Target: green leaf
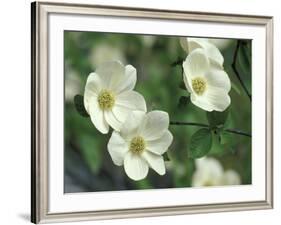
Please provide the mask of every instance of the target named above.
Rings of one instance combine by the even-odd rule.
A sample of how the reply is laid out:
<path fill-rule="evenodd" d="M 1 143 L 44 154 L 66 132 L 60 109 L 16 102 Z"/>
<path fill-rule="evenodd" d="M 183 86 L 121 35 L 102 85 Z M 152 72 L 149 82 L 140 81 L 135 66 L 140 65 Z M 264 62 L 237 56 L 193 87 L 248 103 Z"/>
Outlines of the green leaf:
<path fill-rule="evenodd" d="M 228 116 L 229 110 L 229 108 L 228 107 L 225 111 L 221 112 L 216 111 L 208 112 L 206 113 L 207 117 L 207 119 L 211 128 L 215 128 L 221 125 L 225 125 L 223 124 L 225 123 Z"/>
<path fill-rule="evenodd" d="M 81 116 L 85 117 L 89 117 L 89 115 L 86 110 L 84 106 L 84 100 L 82 95 L 76 95 L 74 98 L 74 104 L 77 111 Z"/>
<path fill-rule="evenodd" d="M 251 53 L 250 48 L 246 45 L 242 43 L 241 42 L 238 54 L 238 60 L 241 70 L 242 68 L 243 73 L 250 74 L 251 74 Z"/>
<path fill-rule="evenodd" d="M 190 97 L 188 96 L 189 97 L 185 96 L 181 96 L 178 103 L 178 108 L 182 109 L 186 107 L 190 102 Z"/>
<path fill-rule="evenodd" d="M 235 151 L 235 148 L 234 148 L 237 142 L 237 139 L 234 139 L 234 138 L 233 134 L 231 134 L 225 131 L 222 131 L 219 135 L 219 140 L 221 145 L 223 145 L 226 149 L 232 153 L 236 152 Z"/>
<path fill-rule="evenodd" d="M 81 152 L 83 157 L 90 169 L 93 173 L 97 173 L 99 169 L 101 166 L 102 159 L 101 158 L 102 156 L 100 152 L 100 147 L 99 145 L 91 135 L 84 135 L 86 134 L 79 136 L 79 144 L 81 148 Z"/>
<path fill-rule="evenodd" d="M 209 153 L 210 153 L 210 155 L 220 156 L 224 154 L 225 153 L 225 149 L 224 144 L 223 146 L 220 142 L 220 134 L 218 133 L 212 132 L 212 145 L 211 149 Z"/>
<path fill-rule="evenodd" d="M 204 128 L 203 128 L 199 130 L 192 135 L 190 144 L 189 157 L 192 158 L 200 158 L 204 156 L 210 151 L 212 144 L 212 135 L 211 130 Z"/>
<path fill-rule="evenodd" d="M 238 87 L 235 83 L 231 82 L 231 88 L 239 95 L 241 95 L 240 89 Z"/>
<path fill-rule="evenodd" d="M 235 146 L 238 140 L 233 138 L 235 137 L 231 134 L 227 132 L 222 129 L 218 132 L 217 133 L 213 132 L 213 136 L 212 141 L 213 139 L 212 146 L 210 153 L 212 155 L 221 156 L 227 153 L 234 153 L 235 151 Z"/>

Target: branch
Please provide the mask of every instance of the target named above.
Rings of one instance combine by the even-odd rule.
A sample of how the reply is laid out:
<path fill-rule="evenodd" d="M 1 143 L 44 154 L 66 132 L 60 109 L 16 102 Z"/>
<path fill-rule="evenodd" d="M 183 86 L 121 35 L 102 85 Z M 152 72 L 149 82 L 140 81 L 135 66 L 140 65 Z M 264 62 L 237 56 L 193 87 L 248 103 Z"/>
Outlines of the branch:
<path fill-rule="evenodd" d="M 236 67 L 236 63 L 238 58 L 238 52 L 240 47 L 241 41 L 239 40 L 238 39 L 237 44 L 235 50 L 233 59 L 232 68 L 242 87 L 249 98 L 251 102 L 251 95 L 247 89 L 238 71 Z"/>
<path fill-rule="evenodd" d="M 209 125 L 200 123 L 190 122 L 182 122 L 174 121 L 170 121 L 170 125 L 183 125 L 196 126 L 209 128 Z"/>
<path fill-rule="evenodd" d="M 206 124 L 193 122 L 184 122 L 174 121 L 170 121 L 170 125 L 183 125 L 196 126 L 201 127 L 210 128 L 210 126 Z M 227 128 L 228 129 L 223 130 L 227 132 L 236 134 L 244 136 L 251 137 L 251 134 L 245 132 L 237 129 Z"/>
<path fill-rule="evenodd" d="M 235 129 L 227 128 L 229 129 L 226 129 L 224 130 L 230 133 L 238 134 L 239 135 L 243 135 L 249 137 L 251 137 L 251 134 L 249 134 L 243 131 Z"/>

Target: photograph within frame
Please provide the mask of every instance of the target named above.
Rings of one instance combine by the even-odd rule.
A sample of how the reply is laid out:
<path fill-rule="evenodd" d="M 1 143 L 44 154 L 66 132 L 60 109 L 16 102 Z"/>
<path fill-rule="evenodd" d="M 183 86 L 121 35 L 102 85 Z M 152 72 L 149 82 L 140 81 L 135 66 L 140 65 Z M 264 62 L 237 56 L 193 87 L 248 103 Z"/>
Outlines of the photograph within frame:
<path fill-rule="evenodd" d="M 202 187 L 251 184 L 251 40 L 240 39 L 205 38 L 113 33 L 64 31 L 65 93 L 65 160 L 64 193 L 106 191 L 135 190 L 167 188 Z M 132 158 L 135 164 L 140 163 L 135 156 L 140 156 L 144 164 L 143 174 L 136 175 L 134 165 L 131 172 L 121 159 L 113 158 L 121 144 L 129 153 L 133 138 L 125 143 L 115 143 L 117 138 L 126 139 L 120 130 L 126 119 L 120 113 L 131 117 L 134 110 L 150 112 L 167 114 L 170 125 L 155 141 L 148 138 L 148 153 L 133 151 Z M 124 89 L 124 84 L 133 86 L 119 93 L 115 90 L 107 92 L 116 98 L 112 112 L 115 122 L 109 117 L 109 109 L 101 109 L 99 94 L 105 91 L 104 84 L 89 80 L 97 77 L 102 80 L 104 76 L 118 77 L 115 71 L 124 67 L 123 83 L 117 80 L 118 85 Z M 90 108 L 94 101 L 98 102 L 95 106 L 103 111 L 102 120 L 112 128 L 104 131 L 96 118 L 98 111 Z M 204 59 L 210 66 L 202 76 L 198 75 L 198 68 L 204 67 Z M 125 77 L 128 67 L 135 78 Z M 88 95 L 97 88 L 96 98 Z M 126 79 L 133 79 L 134 84 L 126 84 Z M 103 75 L 97 74 L 103 71 L 109 69 Z M 138 98 L 136 105 L 131 99 Z M 89 103 L 84 101 L 85 96 L 89 99 Z M 118 103 L 118 93 L 122 98 Z M 138 132 L 134 137 L 141 137 Z M 157 126 L 158 121 L 152 126 Z"/>

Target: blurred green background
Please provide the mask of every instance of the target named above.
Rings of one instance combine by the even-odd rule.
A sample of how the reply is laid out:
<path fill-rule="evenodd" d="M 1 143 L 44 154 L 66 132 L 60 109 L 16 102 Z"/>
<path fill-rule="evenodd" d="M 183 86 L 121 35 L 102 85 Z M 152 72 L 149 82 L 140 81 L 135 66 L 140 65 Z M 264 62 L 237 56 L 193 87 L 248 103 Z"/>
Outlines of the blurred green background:
<path fill-rule="evenodd" d="M 128 34 L 120 34 L 89 32 L 75 32 L 65 31 L 64 36 L 65 88 L 65 117 L 64 126 L 65 144 L 64 165 L 65 169 L 64 184 L 65 193 L 101 191 L 160 188 L 187 187 L 191 186 L 191 179 L 195 168 L 193 160 L 188 157 L 188 149 L 191 135 L 200 128 L 189 126 L 170 126 L 170 130 L 175 138 L 168 152 L 169 159 L 166 163 L 167 172 L 164 176 L 160 176 L 150 169 L 148 176 L 142 181 L 132 181 L 126 175 L 123 167 L 114 166 L 106 147 L 111 134 L 104 135 L 98 132 L 89 119 L 79 115 L 75 108 L 73 100 L 74 96 L 78 94 L 83 95 L 87 76 L 94 71 L 97 65 L 103 61 L 118 60 L 125 64 L 132 64 L 137 70 L 137 84 L 135 90 L 143 95 L 147 103 L 148 111 L 155 109 L 165 111 L 169 113 L 171 121 L 183 121 L 207 123 L 206 112 L 190 103 L 179 104 L 179 99 L 183 96 L 188 96 L 188 92 L 180 87 L 182 83 L 182 69 L 180 65 L 171 66 L 175 61 L 186 58 L 186 54 L 180 46 L 178 37 L 136 35 Z M 231 102 L 226 126 L 230 128 L 238 128 L 251 134 L 251 103 L 238 81 L 231 67 L 237 40 L 221 40 L 216 42 L 225 59 L 224 67 L 232 82 L 233 88 L 230 92 Z M 222 145 L 214 133 L 212 148 L 208 155 L 215 157 L 220 161 L 225 169 L 233 169 L 238 172 L 241 178 L 242 184 L 251 184 L 251 138 L 233 134 L 230 135 L 228 144 Z M 238 55 L 237 67 L 248 89 L 251 90 L 251 40 L 242 40 L 242 51 Z"/>

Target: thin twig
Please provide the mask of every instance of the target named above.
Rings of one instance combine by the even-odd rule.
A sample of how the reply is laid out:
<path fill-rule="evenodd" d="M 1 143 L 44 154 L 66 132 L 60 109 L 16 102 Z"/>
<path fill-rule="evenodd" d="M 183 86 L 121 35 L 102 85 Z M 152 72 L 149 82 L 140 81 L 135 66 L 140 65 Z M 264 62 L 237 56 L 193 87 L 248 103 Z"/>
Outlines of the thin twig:
<path fill-rule="evenodd" d="M 209 128 L 209 125 L 200 123 L 192 122 L 182 122 L 174 121 L 170 121 L 170 125 L 183 125 L 196 126 Z"/>
<path fill-rule="evenodd" d="M 238 58 L 238 52 L 240 47 L 241 41 L 239 40 L 238 39 L 237 44 L 235 50 L 233 59 L 232 68 L 242 87 L 249 98 L 251 102 L 251 95 L 247 89 L 238 71 L 236 67 L 236 63 Z"/>
<path fill-rule="evenodd" d="M 196 126 L 201 127 L 210 128 L 210 126 L 206 124 L 193 122 L 184 122 L 174 121 L 170 121 L 170 125 L 183 125 Z M 228 129 L 223 130 L 227 132 L 236 134 L 244 136 L 251 137 L 251 134 L 245 132 L 237 129 L 227 128 Z"/>
<path fill-rule="evenodd" d="M 226 132 L 237 134 L 246 136 L 251 137 L 251 134 L 249 134 L 243 131 L 235 129 L 227 128 L 229 129 L 225 129 L 225 131 L 228 131 Z"/>

